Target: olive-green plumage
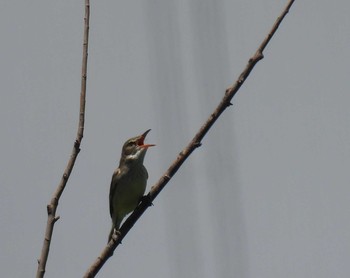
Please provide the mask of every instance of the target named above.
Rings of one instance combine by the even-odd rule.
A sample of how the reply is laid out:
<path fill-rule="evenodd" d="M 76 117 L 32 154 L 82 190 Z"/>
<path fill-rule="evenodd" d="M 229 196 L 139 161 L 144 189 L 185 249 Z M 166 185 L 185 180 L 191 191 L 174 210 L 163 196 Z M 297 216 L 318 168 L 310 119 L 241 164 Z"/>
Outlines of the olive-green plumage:
<path fill-rule="evenodd" d="M 108 241 L 110 241 L 115 230 L 118 230 L 124 217 L 135 209 L 139 203 L 145 191 L 148 177 L 147 171 L 143 164 L 144 158 L 148 148 L 155 145 L 149 144 L 144 144 L 144 140 L 147 134 L 151 130 L 148 130 L 141 135 L 130 139 L 125 142 L 123 146 L 119 167 L 114 171 L 110 187 L 109 199 L 110 213 L 112 220 L 112 227 L 109 236 Z"/>

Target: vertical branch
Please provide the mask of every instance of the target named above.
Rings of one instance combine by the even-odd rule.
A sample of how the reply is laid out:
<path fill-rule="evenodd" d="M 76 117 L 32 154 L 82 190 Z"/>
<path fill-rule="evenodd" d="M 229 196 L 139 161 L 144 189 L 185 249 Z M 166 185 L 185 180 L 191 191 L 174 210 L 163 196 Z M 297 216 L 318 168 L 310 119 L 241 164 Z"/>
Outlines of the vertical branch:
<path fill-rule="evenodd" d="M 137 221 L 152 203 L 152 202 L 175 174 L 185 161 L 195 149 L 201 146 L 201 141 L 209 130 L 220 116 L 231 104 L 232 99 L 248 77 L 255 66 L 260 60 L 264 58 L 263 52 L 266 47 L 277 30 L 280 24 L 289 11 L 290 8 L 295 0 L 289 0 L 287 5 L 283 10 L 281 14 L 276 20 L 271 29 L 254 54 L 248 61 L 247 65 L 233 85 L 227 89 L 221 101 L 206 121 L 200 128 L 189 144 L 182 150 L 164 174 L 160 178 L 157 183 L 153 186 L 148 194 L 130 216 L 127 218 L 117 234 L 110 241 L 86 272 L 83 278 L 88 278 L 95 277 L 96 275 L 110 257 L 112 256 L 114 251 Z"/>
<path fill-rule="evenodd" d="M 82 74 L 81 72 L 81 84 L 80 103 L 79 120 L 77 134 L 71 154 L 61 179 L 52 197 L 50 202 L 47 206 L 48 219 L 47 220 L 45 235 L 40 257 L 38 261 L 38 267 L 36 277 L 38 278 L 44 277 L 46 269 L 46 265 L 49 253 L 52 236 L 55 222 L 60 218 L 56 216 L 56 212 L 60 198 L 64 190 L 73 168 L 77 157 L 80 151 L 80 146 L 83 136 L 84 131 L 85 113 L 86 91 L 87 69 L 88 49 L 89 27 L 90 5 L 89 0 L 85 0 L 84 32 L 83 43 Z"/>

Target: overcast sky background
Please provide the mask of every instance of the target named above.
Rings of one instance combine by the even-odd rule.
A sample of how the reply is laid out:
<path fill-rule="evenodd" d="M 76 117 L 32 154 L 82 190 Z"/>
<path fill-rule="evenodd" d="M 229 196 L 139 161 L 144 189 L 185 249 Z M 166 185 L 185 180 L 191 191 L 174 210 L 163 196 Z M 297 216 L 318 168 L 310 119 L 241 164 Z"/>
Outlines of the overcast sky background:
<path fill-rule="evenodd" d="M 297 1 L 264 53 L 265 57 L 256 67 L 233 100 L 233 104 L 221 117 L 204 139 L 202 147 L 196 150 L 127 236 L 97 277 L 252 277 L 267 278 L 276 277 L 321 278 L 350 276 L 350 170 L 350 109 L 350 65 L 350 2 L 345 0 L 335 1 Z M 81 277 L 105 246 L 110 226 L 108 197 L 111 175 L 118 164 L 122 145 L 126 139 L 153 128 L 146 141 L 158 145 L 148 151 L 145 161 L 149 174 L 148 188 L 157 181 L 220 101 L 226 88 L 234 82 L 269 30 L 287 1 L 265 0 L 208 1 L 135 0 L 129 1 L 91 0 L 91 9 L 85 134 L 77 162 L 59 205 L 58 213 L 61 217 L 55 226 L 46 277 Z M 0 268 L 2 277 L 35 277 L 47 218 L 46 207 L 59 181 L 70 154 L 76 134 L 79 102 L 84 1 L 20 1 L 2 0 L 0 4 L 0 77 L 1 91 L 0 114 L 1 137 L 0 152 Z"/>

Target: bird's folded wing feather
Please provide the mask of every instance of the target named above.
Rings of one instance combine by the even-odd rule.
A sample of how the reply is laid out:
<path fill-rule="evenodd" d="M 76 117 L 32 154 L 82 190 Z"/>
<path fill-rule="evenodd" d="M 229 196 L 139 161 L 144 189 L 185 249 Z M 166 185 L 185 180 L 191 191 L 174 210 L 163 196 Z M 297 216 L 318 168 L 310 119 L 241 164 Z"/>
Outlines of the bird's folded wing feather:
<path fill-rule="evenodd" d="M 116 189 L 118 185 L 118 184 L 117 180 L 120 179 L 121 171 L 119 168 L 117 169 L 116 169 L 112 176 L 111 184 L 110 187 L 109 198 L 110 214 L 112 218 L 113 216 L 113 197 L 115 193 Z"/>

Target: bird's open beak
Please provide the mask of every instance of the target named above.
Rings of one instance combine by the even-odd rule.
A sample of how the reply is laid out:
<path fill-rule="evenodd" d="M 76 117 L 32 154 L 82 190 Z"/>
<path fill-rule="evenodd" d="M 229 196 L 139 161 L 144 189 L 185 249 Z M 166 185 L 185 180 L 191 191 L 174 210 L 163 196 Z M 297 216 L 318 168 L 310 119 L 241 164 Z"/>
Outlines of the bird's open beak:
<path fill-rule="evenodd" d="M 146 131 L 140 136 L 140 138 L 137 142 L 138 146 L 142 148 L 148 148 L 156 145 L 152 144 L 144 144 L 144 142 L 146 135 L 152 130 L 150 129 Z"/>

